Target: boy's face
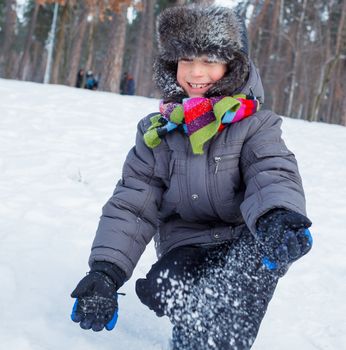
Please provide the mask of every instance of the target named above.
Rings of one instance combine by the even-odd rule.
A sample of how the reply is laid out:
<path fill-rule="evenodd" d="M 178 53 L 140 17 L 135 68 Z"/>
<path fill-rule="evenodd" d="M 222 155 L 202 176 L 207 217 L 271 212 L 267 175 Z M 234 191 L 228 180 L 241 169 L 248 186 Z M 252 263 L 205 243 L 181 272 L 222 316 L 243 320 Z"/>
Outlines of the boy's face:
<path fill-rule="evenodd" d="M 189 97 L 203 97 L 206 92 L 212 87 L 214 83 L 221 79 L 224 75 L 227 69 L 227 65 L 224 63 L 212 61 L 211 62 L 207 56 L 203 56 L 191 59 L 189 58 L 183 58 L 178 61 L 177 76 L 177 80 L 180 85 L 185 91 Z"/>

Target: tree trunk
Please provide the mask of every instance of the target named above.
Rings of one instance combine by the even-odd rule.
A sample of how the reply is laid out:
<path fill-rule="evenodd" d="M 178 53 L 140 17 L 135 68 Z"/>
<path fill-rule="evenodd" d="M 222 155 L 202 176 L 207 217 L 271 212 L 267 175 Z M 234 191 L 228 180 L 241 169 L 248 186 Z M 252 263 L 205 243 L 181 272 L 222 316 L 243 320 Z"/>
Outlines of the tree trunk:
<path fill-rule="evenodd" d="M 332 86 L 329 91 L 329 95 L 333 98 L 329 98 L 328 109 L 328 116 L 330 116 L 330 122 L 339 123 L 337 124 L 345 125 L 346 119 L 346 110 L 345 97 L 346 83 L 344 79 L 340 79 L 340 77 L 346 76 L 346 67 L 342 59 L 340 59 L 337 64 L 337 66 L 334 72 L 332 77 L 331 82 L 333 82 Z M 331 119 L 332 115 L 334 118 L 334 120 Z M 336 118 L 333 116 L 338 116 Z"/>
<path fill-rule="evenodd" d="M 88 51 L 87 58 L 85 66 L 86 71 L 87 70 L 93 70 L 93 66 L 94 48 L 94 35 L 96 22 L 96 18 L 92 18 L 94 19 L 89 23 L 88 43 Z"/>
<path fill-rule="evenodd" d="M 262 28 L 262 22 L 268 10 L 268 8 L 270 4 L 270 0 L 265 0 L 259 13 L 255 18 L 253 14 L 249 27 L 249 36 L 250 42 L 254 42 L 258 30 Z M 259 5 L 259 0 L 256 0 L 256 4 L 254 6 L 255 10 Z"/>
<path fill-rule="evenodd" d="M 87 12 L 83 7 L 79 15 L 77 23 L 77 27 L 75 30 L 73 44 L 70 56 L 69 72 L 67 82 L 69 86 L 75 86 L 77 73 L 78 73 L 82 51 L 82 46 L 87 26 Z"/>
<path fill-rule="evenodd" d="M 118 93 L 120 83 L 122 67 L 126 32 L 127 16 L 127 5 L 122 3 L 120 13 L 115 14 L 111 25 L 110 36 L 108 42 L 108 49 L 106 55 L 102 73 L 102 79 L 100 85 L 100 89 L 105 91 L 109 91 Z"/>
<path fill-rule="evenodd" d="M 290 87 L 289 92 L 288 104 L 287 115 L 292 118 L 293 102 L 296 85 L 297 73 L 298 65 L 300 61 L 300 53 L 301 55 L 299 44 L 299 37 L 301 33 L 301 30 L 305 16 L 306 7 L 307 3 L 307 0 L 304 0 L 297 28 L 295 40 L 295 49 L 293 52 L 293 58 L 292 75 Z"/>
<path fill-rule="evenodd" d="M 282 54 L 283 29 L 284 27 L 284 0 L 280 0 L 280 7 L 278 21 L 277 45 L 276 54 L 277 57 L 275 61 L 275 66 L 271 70 L 275 80 L 271 86 L 272 90 L 272 103 L 270 107 L 273 110 L 277 112 L 281 106 L 279 104 L 280 98 L 283 92 L 282 88 L 283 84 L 283 80 L 281 76 Z"/>
<path fill-rule="evenodd" d="M 346 6 L 346 2 L 344 2 L 342 8 L 340 20 L 338 27 L 337 36 L 337 40 L 336 44 L 335 55 L 331 57 L 327 57 L 327 60 L 322 67 L 321 73 L 320 84 L 318 92 L 314 102 L 310 116 L 310 120 L 315 121 L 317 120 L 323 98 L 325 94 L 333 72 L 334 68 L 336 67 L 341 55 L 341 51 L 343 47 L 343 37 L 345 34 L 345 28 Z"/>
<path fill-rule="evenodd" d="M 40 6 L 40 4 L 36 2 L 35 1 L 35 5 L 33 13 L 31 18 L 30 21 L 29 29 L 26 37 L 25 44 L 24 52 L 23 52 L 18 71 L 17 76 L 17 78 L 21 80 L 25 80 L 28 78 L 28 74 L 27 69 L 30 59 L 30 52 L 34 30 L 36 26 L 37 22 L 37 18 Z"/>
<path fill-rule="evenodd" d="M 145 0 L 143 6 L 144 6 L 142 14 L 143 18 L 141 23 L 144 23 L 144 31 L 140 31 L 142 46 L 142 52 L 140 52 L 140 67 L 136 82 L 137 86 L 136 95 L 149 96 L 153 88 L 152 78 L 153 72 L 152 73 L 153 59 L 153 53 L 154 31 L 154 10 L 155 0 Z"/>
<path fill-rule="evenodd" d="M 268 24 L 268 28 L 270 31 L 268 40 L 269 40 L 268 50 L 265 50 L 265 55 L 267 62 L 267 64 L 263 66 L 261 72 L 262 77 L 265 81 L 267 78 L 267 74 L 268 70 L 270 71 L 273 66 L 276 62 L 276 54 L 274 57 L 274 53 L 273 50 L 278 40 L 279 34 L 278 36 L 279 29 L 278 28 L 280 13 L 281 2 L 280 1 L 276 1 L 274 7 L 273 14 L 269 19 Z"/>
<path fill-rule="evenodd" d="M 42 53 L 44 50 L 41 43 L 37 41 L 34 41 L 32 45 L 32 66 L 31 64 L 32 69 L 31 76 L 31 80 L 37 82 L 42 82 L 43 80 L 43 76 L 41 76 L 40 71 L 40 67 L 43 66 Z"/>
<path fill-rule="evenodd" d="M 5 9 L 6 17 L 4 29 L 4 38 L 3 42 L 1 46 L 1 50 L 2 52 L 0 56 L 0 67 L 2 67 L 2 71 L 0 73 L 4 78 L 10 78 L 11 76 L 12 60 L 8 59 L 11 55 L 11 50 L 15 35 L 16 21 L 17 18 L 15 9 L 17 4 L 15 0 L 6 0 L 6 4 Z"/>
<path fill-rule="evenodd" d="M 65 41 L 62 60 L 60 69 L 60 73 L 59 73 L 62 84 L 68 85 L 68 78 L 70 71 L 70 66 L 72 58 L 72 52 L 78 25 L 80 13 L 80 9 L 76 6 L 74 1 L 68 0 L 69 8 L 65 30 L 66 35 L 64 41 Z"/>
<path fill-rule="evenodd" d="M 138 33 L 136 37 L 136 43 L 133 62 L 132 69 L 132 74 L 134 78 L 137 88 L 137 94 L 139 90 L 140 92 L 141 86 L 141 73 L 143 61 L 142 60 L 142 54 L 144 50 L 144 43 L 141 35 L 145 32 L 146 20 L 144 13 L 144 8 L 140 15 L 140 22 L 138 28 Z"/>
<path fill-rule="evenodd" d="M 346 126 L 346 99 L 343 99 L 342 102 L 342 109 L 341 122 L 340 124 L 344 126 Z"/>
<path fill-rule="evenodd" d="M 65 31 L 68 20 L 69 10 L 69 2 L 67 1 L 63 7 L 61 17 L 57 39 L 57 42 L 55 50 L 55 56 L 54 63 L 52 68 L 52 72 L 51 83 L 56 84 L 60 83 L 61 82 L 59 78 L 60 69 L 62 65 L 62 62 L 64 54 L 65 43 L 66 29 Z"/>

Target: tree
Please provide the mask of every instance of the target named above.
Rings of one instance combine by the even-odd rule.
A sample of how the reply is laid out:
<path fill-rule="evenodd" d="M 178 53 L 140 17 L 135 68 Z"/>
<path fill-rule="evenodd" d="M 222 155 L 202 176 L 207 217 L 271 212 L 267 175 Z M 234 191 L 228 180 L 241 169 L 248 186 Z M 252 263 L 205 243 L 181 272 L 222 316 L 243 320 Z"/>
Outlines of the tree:
<path fill-rule="evenodd" d="M 36 28 L 38 14 L 40 6 L 41 5 L 37 2 L 36 1 L 29 24 L 29 29 L 26 37 L 24 51 L 20 62 L 18 71 L 17 76 L 17 78 L 21 80 L 25 80 L 28 76 L 29 72 L 27 72 L 28 64 L 29 66 L 30 52 L 34 32 L 35 26 Z"/>
<path fill-rule="evenodd" d="M 137 84 L 136 94 L 144 96 L 149 96 L 153 90 L 152 75 L 152 68 L 154 48 L 154 34 L 155 30 L 154 21 L 155 21 L 154 14 L 155 0 L 143 0 L 142 10 L 140 14 L 140 20 L 139 31 L 137 36 L 136 55 L 135 65 L 133 71 L 135 80 Z"/>
<path fill-rule="evenodd" d="M 3 43 L 1 46 L 0 65 L 3 66 L 3 70 L 2 74 L 5 78 L 9 78 L 11 75 L 11 62 L 10 58 L 12 46 L 15 38 L 15 29 L 17 20 L 16 7 L 17 3 L 16 0 L 6 0 L 5 9 L 5 23 L 4 28 Z"/>
<path fill-rule="evenodd" d="M 73 40 L 72 49 L 70 54 L 69 71 L 67 79 L 67 85 L 74 86 L 75 84 L 77 73 L 79 69 L 82 51 L 82 46 L 87 27 L 87 21 L 88 11 L 86 7 L 84 6 L 83 2 L 78 2 L 78 11 L 75 19 L 73 28 L 74 28 L 73 36 Z"/>
<path fill-rule="evenodd" d="M 114 92 L 119 92 L 119 88 L 121 76 L 123 60 L 123 53 L 125 44 L 126 28 L 127 19 L 126 17 L 128 4 L 120 4 L 120 12 L 113 14 L 113 19 L 111 25 L 108 41 L 108 47 L 107 52 L 104 63 L 104 68 L 102 72 L 102 76 L 103 78 L 100 87 L 102 90 Z"/>
<path fill-rule="evenodd" d="M 337 29 L 335 41 L 336 41 L 335 48 L 332 52 L 329 50 L 325 61 L 322 65 L 319 79 L 319 83 L 317 93 L 314 99 L 309 120 L 315 121 L 319 119 L 318 118 L 322 103 L 322 100 L 326 93 L 328 86 L 331 81 L 332 75 L 335 70 L 341 72 L 341 64 L 342 59 L 346 59 L 345 55 L 346 55 L 345 49 L 346 49 L 345 41 L 346 35 L 345 16 L 346 18 L 346 1 L 344 1 L 342 5 L 341 12 Z M 341 116 L 340 120 L 343 125 L 346 125 L 346 112 L 343 97 L 342 101 Z M 340 82 L 335 90 L 337 91 L 340 86 Z M 332 35 L 331 30 L 327 34 Z"/>
<path fill-rule="evenodd" d="M 88 69 L 92 69 L 93 65 L 94 57 L 94 49 L 95 45 L 94 44 L 95 32 L 97 24 L 98 17 L 94 16 L 89 22 L 89 27 L 87 45 L 87 51 L 85 67 Z"/>
<path fill-rule="evenodd" d="M 62 66 L 62 62 L 64 57 L 65 44 L 66 30 L 69 18 L 69 13 L 71 5 L 71 1 L 66 1 L 66 3 L 62 5 L 62 7 L 59 26 L 58 30 L 56 46 L 55 51 L 55 55 L 54 64 L 52 70 L 52 74 L 51 81 L 54 85 L 62 82 L 60 78 L 60 70 Z"/>
<path fill-rule="evenodd" d="M 339 78 L 346 74 L 344 61 L 345 53 L 345 15 L 345 0 L 335 0 L 328 2 L 321 0 L 282 0 L 275 2 L 269 2 L 265 0 L 253 0 L 247 3 L 247 10 L 250 5 L 253 10 L 249 19 L 249 27 L 251 51 L 251 56 L 259 68 L 266 92 L 266 107 L 270 108 L 281 114 L 304 119 L 340 123 L 346 114 L 343 92 L 346 88 L 344 79 Z M 243 13 L 248 13 L 243 7 Z"/>

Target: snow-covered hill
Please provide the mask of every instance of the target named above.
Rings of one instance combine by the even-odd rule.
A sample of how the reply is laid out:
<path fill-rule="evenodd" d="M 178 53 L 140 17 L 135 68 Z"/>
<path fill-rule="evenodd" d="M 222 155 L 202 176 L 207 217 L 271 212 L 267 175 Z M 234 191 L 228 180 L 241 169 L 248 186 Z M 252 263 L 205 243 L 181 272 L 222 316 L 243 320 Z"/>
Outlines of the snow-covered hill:
<path fill-rule="evenodd" d="M 165 349 L 170 335 L 170 324 L 166 318 L 159 319 L 139 302 L 134 293 L 134 281 L 145 274 L 155 259 L 153 245 L 149 246 L 142 257 L 133 277 L 123 289 L 127 294 L 120 299 L 120 317 L 115 331 L 96 333 L 82 330 L 68 318 L 73 302 L 69 294 L 87 270 L 87 259 L 102 206 L 111 194 L 121 172 L 122 162 L 133 143 L 137 121 L 146 114 L 157 109 L 158 100 L 82 90 L 60 86 L 35 84 L 0 79 L 0 350 L 59 350 L 63 349 L 84 350 L 156 350 Z M 312 123 L 284 118 L 283 128 L 285 141 L 297 156 L 306 191 L 308 212 L 313 223 L 314 247 L 311 253 L 293 266 L 287 276 L 281 280 L 253 349 L 258 350 L 280 350 L 346 349 L 346 233 L 346 128 L 340 126 Z"/>

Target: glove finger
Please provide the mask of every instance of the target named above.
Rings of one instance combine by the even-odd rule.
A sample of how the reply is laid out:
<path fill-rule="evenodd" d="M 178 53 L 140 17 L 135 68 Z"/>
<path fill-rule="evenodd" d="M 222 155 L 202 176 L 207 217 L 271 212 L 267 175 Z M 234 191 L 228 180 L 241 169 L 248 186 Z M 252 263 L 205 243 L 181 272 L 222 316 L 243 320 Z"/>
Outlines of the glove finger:
<path fill-rule="evenodd" d="M 295 233 L 291 231 L 288 231 L 285 235 L 285 244 L 287 247 L 287 248 L 289 259 L 297 259 L 301 254 L 301 247 L 299 243 Z"/>
<path fill-rule="evenodd" d="M 96 332 L 102 331 L 105 326 L 105 323 L 99 320 L 98 320 L 94 322 L 93 322 L 92 326 L 92 330 Z"/>
<path fill-rule="evenodd" d="M 312 224 L 312 223 L 308 218 L 303 215 L 299 213 L 293 212 L 291 212 L 283 216 L 283 222 L 288 226 L 293 229 L 306 228 L 310 227 Z"/>
<path fill-rule="evenodd" d="M 94 314 L 87 314 L 85 318 L 80 323 L 80 327 L 83 329 L 87 329 L 85 330 L 91 329 L 95 316 L 94 318 Z"/>

